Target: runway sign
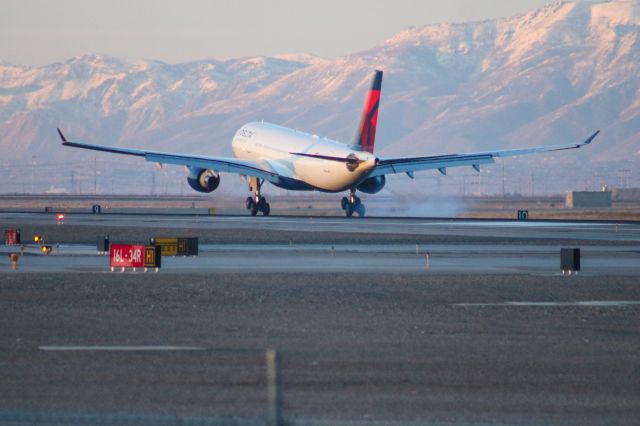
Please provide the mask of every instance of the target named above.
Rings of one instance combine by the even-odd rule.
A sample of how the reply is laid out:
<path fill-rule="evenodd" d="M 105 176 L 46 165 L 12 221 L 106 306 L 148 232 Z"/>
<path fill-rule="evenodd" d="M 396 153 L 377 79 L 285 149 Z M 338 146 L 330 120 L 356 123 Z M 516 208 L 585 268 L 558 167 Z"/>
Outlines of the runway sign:
<path fill-rule="evenodd" d="M 198 256 L 198 238 L 196 237 L 179 238 L 167 237 L 157 237 L 151 239 L 150 243 L 160 247 L 162 256 Z"/>
<path fill-rule="evenodd" d="M 20 244 L 20 231 L 17 229 L 9 229 L 4 232 L 5 245 L 16 245 Z"/>
<path fill-rule="evenodd" d="M 99 205 L 93 205 L 92 208 L 92 213 L 95 214 L 100 214 L 101 212 L 101 206 Z"/>
<path fill-rule="evenodd" d="M 119 267 L 125 268 L 129 267 L 133 268 L 144 267 L 144 255 L 145 245 L 116 244 L 112 244 L 110 248 L 110 265 L 112 268 Z"/>
<path fill-rule="evenodd" d="M 528 210 L 519 210 L 517 213 L 517 220 L 520 221 L 528 221 L 529 217 L 529 213 Z"/>
<path fill-rule="evenodd" d="M 161 254 L 163 256 L 178 256 L 178 245 L 177 238 L 152 238 L 150 243 L 160 248 Z"/>
<path fill-rule="evenodd" d="M 571 275 L 572 273 L 577 272 L 581 270 L 580 257 L 580 248 L 561 248 L 560 258 L 561 262 L 561 270 L 564 275 L 566 271 Z"/>
<path fill-rule="evenodd" d="M 161 268 L 161 257 L 162 259 L 161 249 L 159 246 L 150 246 L 144 246 L 144 268 Z"/>
<path fill-rule="evenodd" d="M 97 239 L 97 243 L 96 245 L 97 251 L 101 253 L 105 253 L 109 251 L 110 243 L 109 237 L 110 236 L 107 235 L 103 236 L 98 236 Z"/>
<path fill-rule="evenodd" d="M 154 246 L 149 246 L 134 244 L 112 244 L 109 251 L 110 255 L 110 266 L 112 271 L 116 268 L 122 268 L 122 272 L 127 268 L 140 268 L 144 268 L 145 272 L 150 268 L 155 268 L 156 272 L 161 266 L 161 256 L 160 247 Z"/>

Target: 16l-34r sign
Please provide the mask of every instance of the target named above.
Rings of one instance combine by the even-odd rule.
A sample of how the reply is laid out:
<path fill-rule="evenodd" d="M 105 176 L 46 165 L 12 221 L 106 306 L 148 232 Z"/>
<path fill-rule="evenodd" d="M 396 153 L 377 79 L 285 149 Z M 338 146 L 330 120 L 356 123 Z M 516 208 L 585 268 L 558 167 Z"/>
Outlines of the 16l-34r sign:
<path fill-rule="evenodd" d="M 110 267 L 139 268 L 144 267 L 144 245 L 113 244 L 110 248 Z"/>

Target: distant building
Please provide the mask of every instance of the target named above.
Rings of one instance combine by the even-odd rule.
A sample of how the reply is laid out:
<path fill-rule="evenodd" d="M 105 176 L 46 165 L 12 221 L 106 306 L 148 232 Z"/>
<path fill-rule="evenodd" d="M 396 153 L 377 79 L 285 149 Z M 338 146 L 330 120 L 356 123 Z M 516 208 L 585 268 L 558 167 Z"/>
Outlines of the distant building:
<path fill-rule="evenodd" d="M 612 193 L 609 191 L 592 192 L 586 191 L 570 191 L 566 193 L 565 200 L 565 206 L 568 208 L 612 208 Z"/>
<path fill-rule="evenodd" d="M 618 202 L 640 202 L 640 188 L 613 188 L 612 191 L 612 200 Z"/>

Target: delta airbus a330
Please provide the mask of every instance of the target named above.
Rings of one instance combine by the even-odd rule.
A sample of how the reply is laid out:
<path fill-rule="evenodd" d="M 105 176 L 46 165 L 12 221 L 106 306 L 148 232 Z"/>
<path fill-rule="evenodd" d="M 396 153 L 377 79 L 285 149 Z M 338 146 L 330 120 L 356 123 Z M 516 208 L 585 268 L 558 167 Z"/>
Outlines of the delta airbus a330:
<path fill-rule="evenodd" d="M 532 148 L 420 157 L 382 158 L 374 156 L 374 148 L 383 72 L 376 71 L 366 100 L 355 140 L 352 144 L 346 144 L 272 124 L 261 122 L 253 122 L 245 125 L 238 130 L 232 141 L 233 158 L 213 157 L 149 151 L 94 145 L 68 141 L 58 128 L 62 144 L 66 146 L 141 157 L 151 162 L 186 166 L 189 170 L 188 183 L 197 192 L 209 193 L 215 190 L 220 182 L 220 173 L 236 173 L 248 180 L 253 196 L 246 198 L 246 207 L 254 217 L 259 212 L 268 217 L 271 206 L 261 194 L 262 185 L 267 181 L 280 188 L 298 191 L 319 191 L 333 193 L 349 191 L 349 195 L 341 199 L 341 206 L 347 215 L 365 216 L 365 206 L 356 195 L 356 190 L 371 195 L 384 189 L 387 174 L 406 173 L 410 178 L 414 178 L 414 172 L 435 169 L 444 175 L 449 167 L 471 166 L 478 171 L 482 164 L 494 163 L 494 158 L 579 148 L 591 143 L 599 131 L 582 143 Z"/>

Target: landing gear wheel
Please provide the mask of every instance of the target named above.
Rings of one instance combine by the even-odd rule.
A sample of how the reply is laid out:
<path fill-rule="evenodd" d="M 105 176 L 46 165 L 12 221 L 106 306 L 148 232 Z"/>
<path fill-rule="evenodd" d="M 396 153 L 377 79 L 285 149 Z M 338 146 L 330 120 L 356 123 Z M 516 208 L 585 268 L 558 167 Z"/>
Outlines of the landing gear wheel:
<path fill-rule="evenodd" d="M 354 211 L 353 205 L 349 203 L 350 204 L 347 204 L 345 211 L 347 217 L 351 217 L 353 215 Z"/>
<path fill-rule="evenodd" d="M 347 217 L 352 217 L 355 212 L 361 217 L 365 217 L 365 207 L 360 198 L 356 196 L 355 189 L 351 189 L 349 196 L 341 198 L 341 204 L 342 210 L 344 210 Z"/>
<path fill-rule="evenodd" d="M 261 196 L 260 189 L 265 180 L 261 180 L 255 177 L 250 177 L 249 189 L 253 192 L 253 197 L 247 197 L 245 205 L 250 212 L 251 216 L 256 216 L 258 212 L 262 212 L 264 216 L 268 216 L 270 213 L 270 206 L 267 202 L 265 197 Z"/>

